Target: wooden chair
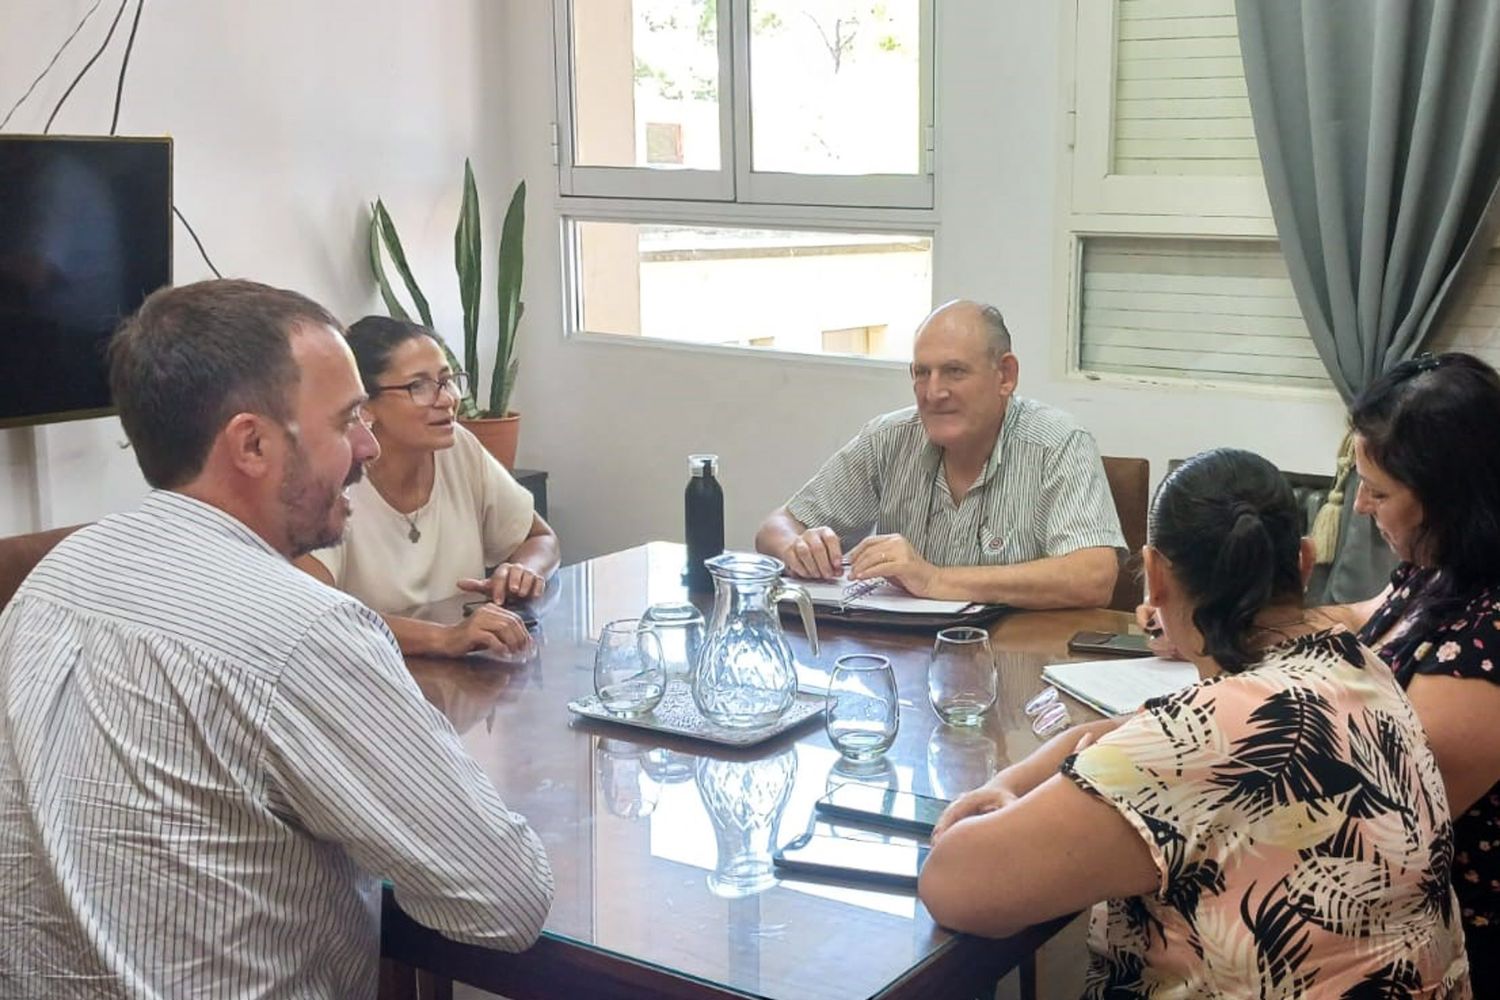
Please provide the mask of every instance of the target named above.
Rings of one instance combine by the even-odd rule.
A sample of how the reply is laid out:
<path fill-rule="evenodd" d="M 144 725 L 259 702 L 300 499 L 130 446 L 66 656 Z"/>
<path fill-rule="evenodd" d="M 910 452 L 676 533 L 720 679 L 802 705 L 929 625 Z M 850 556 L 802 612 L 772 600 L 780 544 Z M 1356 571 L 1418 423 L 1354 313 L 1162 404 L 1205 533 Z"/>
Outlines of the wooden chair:
<path fill-rule="evenodd" d="M 1143 599 L 1143 587 L 1139 574 L 1139 553 L 1146 542 L 1147 520 L 1150 496 L 1150 469 L 1148 460 L 1140 458 L 1104 457 L 1102 461 L 1128 551 L 1127 557 L 1121 566 L 1109 607 L 1116 610 L 1133 612 Z"/>
<path fill-rule="evenodd" d="M 59 542 L 82 525 L 74 525 L 40 532 L 0 538 L 0 610 L 8 603 L 32 569 Z"/>

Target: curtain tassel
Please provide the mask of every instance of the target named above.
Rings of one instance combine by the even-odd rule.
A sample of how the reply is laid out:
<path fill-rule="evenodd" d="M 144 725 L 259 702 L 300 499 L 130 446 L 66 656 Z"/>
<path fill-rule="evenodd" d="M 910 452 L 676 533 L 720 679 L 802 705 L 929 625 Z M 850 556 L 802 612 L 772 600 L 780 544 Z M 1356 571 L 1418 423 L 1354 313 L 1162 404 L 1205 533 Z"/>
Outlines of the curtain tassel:
<path fill-rule="evenodd" d="M 1316 555 L 1315 561 L 1319 566 L 1332 563 L 1339 541 L 1342 516 L 1342 506 L 1350 473 L 1354 465 L 1353 432 L 1349 431 L 1345 435 L 1340 447 L 1335 476 L 1327 495 L 1314 520 L 1310 534 Z"/>

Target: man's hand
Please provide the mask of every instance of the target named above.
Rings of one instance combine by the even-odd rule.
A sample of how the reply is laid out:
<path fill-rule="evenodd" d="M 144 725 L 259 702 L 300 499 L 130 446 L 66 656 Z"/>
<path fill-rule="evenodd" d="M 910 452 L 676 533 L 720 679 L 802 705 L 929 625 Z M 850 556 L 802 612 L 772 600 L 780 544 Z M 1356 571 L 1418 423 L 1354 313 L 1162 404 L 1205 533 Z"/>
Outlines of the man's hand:
<path fill-rule="evenodd" d="M 513 612 L 492 602 L 475 608 L 472 614 L 462 622 L 448 627 L 445 636 L 445 655 L 460 657 L 472 652 L 483 651 L 512 654 L 526 652 L 532 647 L 532 640 L 521 618 Z"/>
<path fill-rule="evenodd" d="M 487 580 L 463 579 L 456 582 L 460 590 L 484 595 L 499 605 L 512 601 L 539 598 L 545 590 L 545 579 L 530 568 L 516 563 L 501 563 Z"/>
<path fill-rule="evenodd" d="M 881 577 L 900 586 L 912 595 L 920 597 L 929 596 L 934 585 L 938 569 L 919 554 L 907 539 L 898 534 L 868 536 L 849 552 L 850 565 L 849 576 L 853 580 Z"/>
<path fill-rule="evenodd" d="M 843 559 L 839 537 L 833 530 L 825 526 L 810 527 L 797 536 L 779 556 L 792 576 L 807 579 L 835 580 L 843 573 Z"/>

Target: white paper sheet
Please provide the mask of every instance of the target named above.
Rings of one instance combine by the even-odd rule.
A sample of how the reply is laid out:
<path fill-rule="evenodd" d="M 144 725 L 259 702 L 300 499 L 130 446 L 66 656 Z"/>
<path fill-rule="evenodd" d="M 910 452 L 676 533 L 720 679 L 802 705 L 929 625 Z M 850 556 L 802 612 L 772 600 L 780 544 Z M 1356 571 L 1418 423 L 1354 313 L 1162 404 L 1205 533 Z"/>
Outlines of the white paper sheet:
<path fill-rule="evenodd" d="M 938 615 L 957 615 L 980 607 L 969 602 L 937 600 L 914 597 L 898 587 L 890 584 L 884 584 L 875 590 L 854 600 L 849 606 L 853 608 L 903 613 Z M 811 581 L 787 578 L 792 582 L 805 588 L 816 604 L 835 607 L 841 603 L 843 590 L 852 582 L 845 575 L 836 582 Z"/>
<path fill-rule="evenodd" d="M 1117 716 L 1134 712 L 1148 699 L 1173 693 L 1200 680 L 1200 674 L 1190 662 L 1152 658 L 1126 658 L 1053 664 L 1043 669 L 1043 679 L 1088 705 L 1108 715 Z"/>

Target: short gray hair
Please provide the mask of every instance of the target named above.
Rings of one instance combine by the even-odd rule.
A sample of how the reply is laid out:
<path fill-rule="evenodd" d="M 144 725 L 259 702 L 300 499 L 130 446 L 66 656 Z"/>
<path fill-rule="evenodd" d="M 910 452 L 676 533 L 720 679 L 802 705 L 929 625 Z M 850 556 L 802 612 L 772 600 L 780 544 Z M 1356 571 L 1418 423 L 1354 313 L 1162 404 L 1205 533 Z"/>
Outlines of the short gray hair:
<path fill-rule="evenodd" d="M 977 303 L 987 340 L 987 347 L 991 360 L 998 363 L 1001 358 L 1012 350 L 1011 336 L 999 309 L 993 305 Z"/>

